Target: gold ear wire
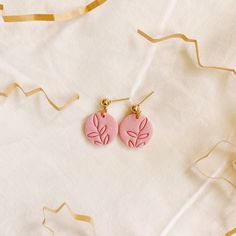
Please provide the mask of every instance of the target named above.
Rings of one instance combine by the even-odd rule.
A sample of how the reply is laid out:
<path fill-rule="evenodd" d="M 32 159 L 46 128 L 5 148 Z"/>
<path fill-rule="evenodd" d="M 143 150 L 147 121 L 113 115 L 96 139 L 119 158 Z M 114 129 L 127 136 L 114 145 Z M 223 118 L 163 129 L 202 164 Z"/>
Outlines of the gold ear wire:
<path fill-rule="evenodd" d="M 125 97 L 127 98 L 115 99 L 111 100 L 111 103 L 116 102 L 125 101 L 131 99 L 129 97 Z"/>
<path fill-rule="evenodd" d="M 131 112 L 137 115 L 137 119 L 141 113 L 140 105 L 146 101 L 150 96 L 154 94 L 154 91 L 153 91 L 151 92 L 143 98 L 140 102 L 136 104 L 131 106 L 130 108 Z"/>
<path fill-rule="evenodd" d="M 111 100 L 106 98 L 101 100 L 101 103 L 100 103 L 102 107 L 101 113 L 102 111 L 102 116 L 104 117 L 107 112 L 107 108 L 111 103 L 116 102 L 124 101 L 129 100 L 129 97 L 125 98 L 117 99 L 113 99 Z"/>
<path fill-rule="evenodd" d="M 151 92 L 142 99 L 137 105 L 140 105 L 145 101 L 152 95 L 154 94 L 154 91 Z"/>

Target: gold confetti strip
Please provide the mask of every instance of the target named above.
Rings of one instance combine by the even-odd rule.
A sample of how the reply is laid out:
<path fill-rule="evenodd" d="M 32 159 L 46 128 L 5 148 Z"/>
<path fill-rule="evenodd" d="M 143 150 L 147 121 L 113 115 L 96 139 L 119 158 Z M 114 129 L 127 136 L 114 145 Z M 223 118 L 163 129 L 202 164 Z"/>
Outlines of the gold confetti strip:
<path fill-rule="evenodd" d="M 77 8 L 68 12 L 51 14 L 53 13 L 47 14 L 36 14 L 16 15 L 4 15 L 4 5 L 0 3 L 0 12 L 2 13 L 2 17 L 4 22 L 16 22 L 35 21 L 59 21 L 68 20 L 72 19 L 77 18 L 93 10 L 107 1 L 108 0 L 96 0 L 85 6 Z"/>
<path fill-rule="evenodd" d="M 235 228 L 231 230 L 224 235 L 226 236 L 231 236 L 235 234 L 236 234 L 236 228 Z"/>
<path fill-rule="evenodd" d="M 43 207 L 43 212 L 44 218 L 42 224 L 47 230 L 49 230 L 52 235 L 56 234 L 55 233 L 54 230 L 47 225 L 47 221 L 46 212 L 51 212 L 49 213 L 57 214 L 62 208 L 66 207 L 66 209 L 67 209 L 74 220 L 79 221 L 85 222 L 90 224 L 92 228 L 94 236 L 96 235 L 95 233 L 95 229 L 94 222 L 92 218 L 92 217 L 85 215 L 80 215 L 76 213 L 71 209 L 67 203 L 62 203 L 58 208 L 54 209 L 46 207 Z"/>
<path fill-rule="evenodd" d="M 225 140 L 221 140 L 223 141 L 220 141 L 211 148 L 207 154 L 201 157 L 194 162 L 194 164 L 197 169 L 201 174 L 207 178 L 208 178 L 216 180 L 221 180 L 225 181 L 235 188 L 236 188 L 236 183 L 234 183 L 228 179 L 224 177 L 213 177 L 206 174 L 197 166 L 198 163 L 205 159 L 209 158 L 210 154 L 220 145 L 224 143 L 230 145 L 235 148 L 236 148 L 236 146 L 230 142 Z M 234 162 L 233 165 L 235 162 L 234 160 Z"/>
<path fill-rule="evenodd" d="M 37 93 L 42 92 L 51 106 L 58 111 L 61 111 L 68 107 L 71 104 L 80 98 L 79 95 L 77 95 L 73 97 L 70 98 L 64 105 L 60 106 L 56 105 L 48 96 L 45 91 L 41 88 L 37 88 L 29 91 L 27 92 L 18 84 L 16 83 L 14 83 L 10 85 L 4 92 L 0 92 L 0 96 L 7 97 L 13 92 L 18 89 L 20 89 L 26 97 L 31 96 Z"/>
<path fill-rule="evenodd" d="M 236 77 L 236 71 L 235 69 L 219 66 L 215 66 L 203 65 L 201 62 L 199 49 L 199 45 L 197 40 L 188 38 L 186 35 L 178 33 L 174 34 L 172 34 L 159 38 L 153 38 L 145 33 L 139 29 L 138 28 L 137 33 L 138 33 L 149 41 L 153 43 L 157 43 L 171 39 L 181 39 L 186 42 L 191 43 L 193 43 L 195 47 L 197 62 L 200 67 L 210 69 L 214 69 L 218 70 L 227 71 L 233 73 Z"/>

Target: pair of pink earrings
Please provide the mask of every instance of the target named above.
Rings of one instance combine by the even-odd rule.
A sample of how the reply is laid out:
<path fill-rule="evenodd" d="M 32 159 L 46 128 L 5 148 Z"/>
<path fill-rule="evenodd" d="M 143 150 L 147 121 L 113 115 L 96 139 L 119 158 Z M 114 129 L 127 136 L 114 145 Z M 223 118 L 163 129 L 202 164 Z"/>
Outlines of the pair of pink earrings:
<path fill-rule="evenodd" d="M 150 92 L 142 101 L 137 104 L 131 106 L 130 109 L 131 114 L 127 115 L 121 122 L 119 126 L 117 122 L 111 115 L 107 113 L 107 108 L 111 103 L 120 101 L 129 100 L 129 98 L 117 99 L 114 100 L 104 99 L 101 101 L 101 105 L 102 109 L 99 111 L 90 115 L 86 120 L 84 130 L 86 136 L 91 143 L 97 145 L 106 145 L 112 142 L 119 132 L 119 135 L 121 139 L 128 147 L 133 148 L 138 148 L 143 146 L 147 144 L 151 138 L 153 129 L 151 123 L 147 117 L 141 114 L 140 105 L 149 97 L 154 93 Z"/>

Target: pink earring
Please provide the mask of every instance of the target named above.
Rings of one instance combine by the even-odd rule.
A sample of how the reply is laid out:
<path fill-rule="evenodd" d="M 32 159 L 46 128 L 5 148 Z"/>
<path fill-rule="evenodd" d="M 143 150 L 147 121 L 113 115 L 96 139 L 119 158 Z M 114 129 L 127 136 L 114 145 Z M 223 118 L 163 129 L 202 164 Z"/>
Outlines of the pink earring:
<path fill-rule="evenodd" d="M 114 118 L 114 117 L 107 113 L 107 107 L 113 102 L 128 100 L 130 98 L 121 98 L 123 99 L 118 99 L 114 100 L 104 99 L 101 101 L 101 105 L 102 109 L 101 110 L 97 112 L 92 114 L 86 119 L 84 129 L 85 135 L 89 141 L 93 144 L 98 145 L 106 145 L 112 142 L 115 137 L 117 136 L 118 130 L 118 126 L 117 122 Z"/>
<path fill-rule="evenodd" d="M 152 125 L 148 118 L 145 116 L 141 114 L 140 106 L 147 98 L 151 96 L 154 92 L 152 92 L 144 98 L 141 102 L 135 105 L 131 106 L 130 110 L 132 114 L 129 115 L 124 118 L 121 122 L 119 126 L 119 135 L 121 139 L 128 147 L 133 148 L 137 148 L 141 147 L 145 145 L 150 141 L 153 131 Z"/>

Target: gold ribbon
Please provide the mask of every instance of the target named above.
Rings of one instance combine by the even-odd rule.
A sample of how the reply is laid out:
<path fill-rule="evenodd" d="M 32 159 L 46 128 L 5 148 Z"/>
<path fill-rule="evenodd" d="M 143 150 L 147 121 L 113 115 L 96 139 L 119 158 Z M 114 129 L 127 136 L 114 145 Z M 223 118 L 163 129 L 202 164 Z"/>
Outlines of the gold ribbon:
<path fill-rule="evenodd" d="M 230 145 L 234 148 L 236 148 L 236 146 L 232 143 L 226 140 L 221 140 L 212 147 L 207 153 L 207 154 L 201 157 L 194 162 L 195 166 L 200 173 L 207 178 L 213 179 L 216 180 L 222 180 L 228 183 L 233 187 L 236 188 L 236 183 L 234 183 L 228 179 L 224 177 L 213 177 L 206 174 L 197 166 L 198 163 L 203 160 L 208 158 L 211 153 L 220 145 L 224 143 Z M 232 235 L 236 234 L 236 227 L 225 234 L 225 236 L 234 236 Z M 236 160 L 234 160 L 233 165 L 234 169 L 236 170 L 235 168 Z"/>
<path fill-rule="evenodd" d="M 236 234 L 236 228 L 235 228 L 231 230 L 224 235 L 226 236 L 231 236 L 235 234 Z"/>
<path fill-rule="evenodd" d="M 27 92 L 18 84 L 16 83 L 14 83 L 10 85 L 4 92 L 0 92 L 0 96 L 4 97 L 8 97 L 12 92 L 18 89 L 20 89 L 26 97 L 31 96 L 37 93 L 42 92 L 51 106 L 58 111 L 61 111 L 68 107 L 71 104 L 80 98 L 79 95 L 74 96 L 69 99 L 64 105 L 60 106 L 57 105 L 53 102 L 42 88 L 38 88 L 31 90 Z"/>
<path fill-rule="evenodd" d="M 49 213 L 57 214 L 62 208 L 66 207 L 73 219 L 77 221 L 80 221 L 88 223 L 91 225 L 93 231 L 93 235 L 96 236 L 95 229 L 95 227 L 94 222 L 92 217 L 87 215 L 81 215 L 74 212 L 67 203 L 62 203 L 58 208 L 54 209 L 46 207 L 43 207 L 43 214 L 44 218 L 43 219 L 42 224 L 51 234 L 53 236 L 55 235 L 55 231 L 50 227 L 47 225 L 47 221 L 46 212 L 51 212 Z M 225 236 L 231 236 L 234 234 L 236 234 L 236 227 L 225 234 Z"/>
<path fill-rule="evenodd" d="M 201 174 L 207 178 L 213 179 L 216 180 L 222 180 L 228 183 L 233 187 L 236 188 L 236 183 L 234 183 L 228 179 L 224 177 L 213 177 L 206 174 L 196 165 L 203 160 L 208 158 L 211 153 L 220 145 L 223 143 L 229 144 L 230 145 L 234 147 L 235 149 L 236 147 L 236 146 L 230 142 L 225 140 L 222 140 L 217 143 L 209 150 L 207 154 L 201 157 L 194 162 L 194 164 L 196 168 Z M 234 166 L 235 162 L 235 160 L 233 164 Z"/>
<path fill-rule="evenodd" d="M 2 13 L 2 17 L 5 23 L 6 22 L 16 22 L 35 21 L 59 21 L 68 20 L 72 19 L 77 18 L 93 10 L 107 1 L 108 0 L 94 0 L 94 1 L 85 6 L 77 8 L 68 12 L 51 14 L 53 13 L 47 14 L 36 14 L 16 15 L 4 15 L 4 5 L 0 3 L 0 12 Z"/>
<path fill-rule="evenodd" d="M 215 66 L 203 65 L 201 62 L 200 58 L 199 45 L 197 40 L 188 38 L 186 35 L 178 33 L 174 34 L 172 34 L 159 38 L 153 38 L 139 29 L 136 31 L 142 36 L 149 41 L 153 43 L 157 43 L 171 39 L 181 39 L 186 42 L 191 43 L 193 43 L 195 47 L 196 55 L 197 62 L 200 67 L 210 69 L 214 69 L 218 70 L 227 71 L 233 73 L 236 77 L 236 71 L 235 69 L 219 66 Z"/>
<path fill-rule="evenodd" d="M 81 215 L 76 213 L 71 209 L 67 203 L 62 203 L 58 208 L 54 209 L 46 207 L 43 207 L 43 214 L 44 218 L 42 224 L 46 229 L 50 231 L 50 232 L 53 236 L 55 234 L 54 230 L 47 225 L 47 222 L 46 211 L 55 214 L 57 214 L 62 208 L 66 207 L 66 209 L 67 209 L 74 220 L 79 221 L 85 222 L 90 224 L 92 228 L 94 236 L 96 235 L 95 232 L 95 228 L 93 218 L 87 215 Z"/>

